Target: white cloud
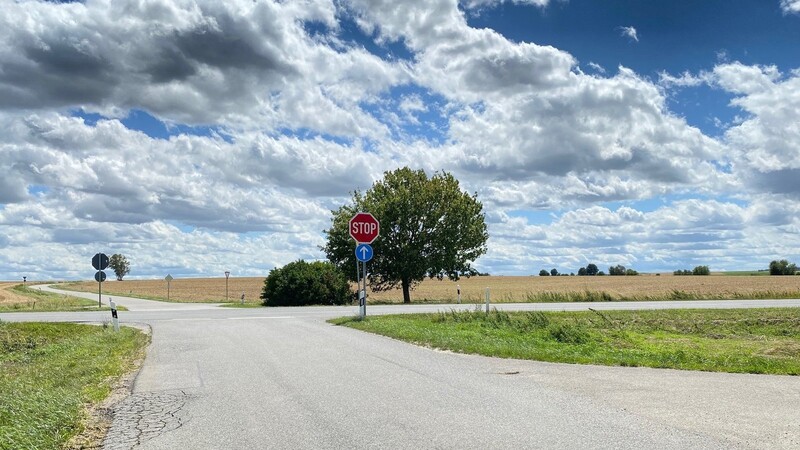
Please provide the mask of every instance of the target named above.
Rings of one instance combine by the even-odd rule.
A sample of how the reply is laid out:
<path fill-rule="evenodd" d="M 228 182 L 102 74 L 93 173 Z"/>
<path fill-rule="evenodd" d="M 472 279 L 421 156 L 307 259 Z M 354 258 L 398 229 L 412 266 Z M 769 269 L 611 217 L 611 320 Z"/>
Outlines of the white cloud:
<path fill-rule="evenodd" d="M 572 264 L 576 268 L 589 261 L 660 266 L 717 257 L 732 267 L 753 255 L 760 244 L 771 256 L 797 247 L 798 220 L 781 213 L 781 201 L 800 194 L 799 74 L 783 74 L 775 67 L 725 63 L 700 74 L 661 75 L 658 84 L 624 67 L 606 76 L 604 67 L 589 61 L 594 74 L 583 74 L 574 55 L 551 46 L 509 40 L 495 30 L 470 28 L 456 0 L 396 2 L 388 1 L 213 2 L 209 1 L 93 1 L 82 3 L 19 2 L 6 4 L 0 23 L 0 173 L 0 276 L 32 271 L 37 276 L 85 277 L 85 258 L 101 246 L 130 255 L 136 266 L 152 268 L 153 274 L 183 266 L 186 274 L 214 274 L 230 268 L 230 258 L 248 262 L 240 271 L 256 275 L 297 258 L 321 258 L 322 230 L 329 225 L 329 210 L 344 202 L 351 190 L 368 188 L 384 171 L 403 166 L 453 172 L 469 192 L 478 192 L 490 219 L 490 254 L 478 264 L 486 270 L 527 273 L 530 266 Z M 693 87 L 703 84 L 727 90 L 742 115 L 719 140 L 707 136 L 668 110 L 668 87 Z M 212 125 L 210 137 L 181 133 L 163 140 L 126 128 L 122 121 L 133 107 L 155 115 L 174 131 L 184 124 Z M 351 17 L 378 46 L 403 46 L 410 58 L 382 58 L 342 34 L 340 19 Z M 646 212 L 631 206 L 608 208 L 607 202 L 648 201 L 677 194 L 689 197 L 737 196 L 738 201 L 689 199 Z M 542 223 L 532 223 L 511 211 L 559 211 Z M 105 115 L 92 126 L 69 114 L 71 109 Z M 461 2 L 462 8 L 490 8 L 498 0 Z M 763 222 L 790 235 L 754 234 Z M 546 8 L 548 0 L 522 2 Z"/>
<path fill-rule="evenodd" d="M 636 42 L 640 41 L 639 40 L 638 34 L 636 29 L 632 26 L 621 26 L 618 28 L 622 36 L 627 37 Z"/>
<path fill-rule="evenodd" d="M 780 0 L 780 6 L 784 14 L 794 13 L 796 14 L 800 13 L 800 0 Z"/>

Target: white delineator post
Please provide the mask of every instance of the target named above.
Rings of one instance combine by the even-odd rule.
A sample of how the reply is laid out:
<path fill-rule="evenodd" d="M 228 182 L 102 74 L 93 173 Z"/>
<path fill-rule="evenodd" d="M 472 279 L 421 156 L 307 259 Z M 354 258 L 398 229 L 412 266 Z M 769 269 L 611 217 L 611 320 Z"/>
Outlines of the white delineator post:
<path fill-rule="evenodd" d="M 118 316 L 116 307 L 116 303 L 109 297 L 111 310 L 112 314 L 112 320 L 114 331 L 117 332 L 119 331 L 119 327 Z"/>
<path fill-rule="evenodd" d="M 460 304 L 461 302 L 461 292 L 460 285 L 457 285 L 457 303 Z"/>
<path fill-rule="evenodd" d="M 485 292 L 485 299 L 486 309 L 486 313 L 489 313 L 490 303 L 490 288 L 488 287 L 486 287 Z"/>

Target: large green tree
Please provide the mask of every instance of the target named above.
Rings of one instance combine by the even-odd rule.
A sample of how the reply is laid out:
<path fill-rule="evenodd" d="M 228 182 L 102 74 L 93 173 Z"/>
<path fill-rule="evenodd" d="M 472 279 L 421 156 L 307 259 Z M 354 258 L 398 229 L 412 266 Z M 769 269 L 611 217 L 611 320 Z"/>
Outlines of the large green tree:
<path fill-rule="evenodd" d="M 122 281 L 124 276 L 130 272 L 130 263 L 124 255 L 120 254 L 113 254 L 109 260 L 109 267 L 113 270 L 118 281 Z"/>
<path fill-rule="evenodd" d="M 374 257 L 368 264 L 368 279 L 373 289 L 378 291 L 402 287 L 404 303 L 410 303 L 410 289 L 426 277 L 448 278 L 456 280 L 461 276 L 477 274 L 470 264 L 485 252 L 488 235 L 482 205 L 475 194 L 471 195 L 461 190 L 459 183 L 450 173 L 442 172 L 429 177 L 421 170 L 413 170 L 407 167 L 384 173 L 384 177 L 365 192 L 354 192 L 350 203 L 333 210 L 331 229 L 325 230 L 327 242 L 323 248 L 329 260 L 346 272 L 351 280 L 356 278 L 355 243 L 349 235 L 348 223 L 355 213 L 360 211 L 372 213 L 380 222 L 380 235 L 373 244 Z"/>

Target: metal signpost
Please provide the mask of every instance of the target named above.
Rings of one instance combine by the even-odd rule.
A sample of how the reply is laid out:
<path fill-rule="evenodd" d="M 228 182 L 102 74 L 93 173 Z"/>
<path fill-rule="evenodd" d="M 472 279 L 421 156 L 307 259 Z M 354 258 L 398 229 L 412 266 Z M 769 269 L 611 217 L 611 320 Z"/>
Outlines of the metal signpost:
<path fill-rule="evenodd" d="M 102 282 L 106 280 L 106 274 L 102 271 L 107 268 L 109 264 L 109 260 L 108 256 L 103 253 L 96 253 L 92 259 L 92 265 L 97 271 L 95 275 L 95 280 L 99 283 L 98 298 L 98 307 L 102 307 Z"/>
<path fill-rule="evenodd" d="M 167 282 L 167 300 L 169 303 L 170 299 L 170 283 L 173 279 L 173 278 L 169 273 L 165 278 L 165 279 Z"/>
<path fill-rule="evenodd" d="M 377 219 L 369 213 L 359 212 L 350 219 L 349 224 L 349 232 L 351 237 L 356 241 L 357 245 L 355 250 L 359 298 L 359 315 L 362 320 L 366 315 L 366 275 L 367 271 L 366 266 L 367 261 L 371 260 L 373 256 L 373 250 L 370 244 L 378 237 L 380 225 Z M 359 262 L 363 263 L 359 269 Z"/>
<path fill-rule="evenodd" d="M 228 302 L 228 280 L 231 272 L 229 271 L 225 271 L 224 274 L 225 274 L 226 282 L 226 290 L 225 301 Z"/>

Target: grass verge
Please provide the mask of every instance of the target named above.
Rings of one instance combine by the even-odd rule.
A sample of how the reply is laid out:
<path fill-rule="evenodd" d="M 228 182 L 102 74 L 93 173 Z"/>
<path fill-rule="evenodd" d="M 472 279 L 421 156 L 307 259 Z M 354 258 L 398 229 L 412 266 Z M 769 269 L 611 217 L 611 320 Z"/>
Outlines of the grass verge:
<path fill-rule="evenodd" d="M 257 303 L 247 302 L 243 303 L 235 302 L 225 303 L 220 305 L 221 307 L 236 308 L 242 308 L 246 309 L 251 308 L 259 308 L 266 307 L 261 303 Z"/>
<path fill-rule="evenodd" d="M 0 312 L 30 312 L 35 311 L 39 312 L 56 311 L 106 310 L 110 310 L 107 306 L 100 308 L 97 307 L 97 301 L 75 297 L 67 295 L 41 291 L 19 284 L 10 288 L 11 294 L 16 294 L 12 300 L 6 302 L 0 303 Z M 120 306 L 119 310 L 126 310 Z"/>
<path fill-rule="evenodd" d="M 329 322 L 399 339 L 416 344 L 439 349 L 497 357 L 569 363 L 650 367 L 725 372 L 800 375 L 800 309 L 788 308 L 743 310 L 698 310 L 582 312 L 505 312 L 495 310 L 488 314 L 478 311 L 456 311 L 414 315 L 372 316 L 362 321 L 357 318 L 339 318 Z"/>
<path fill-rule="evenodd" d="M 0 448 L 17 449 L 29 448 L 44 449 L 62 448 L 68 440 L 83 430 L 87 406 L 98 403 L 110 393 L 113 383 L 122 375 L 133 368 L 134 361 L 142 356 L 149 337 L 138 330 L 124 326 L 117 334 L 111 328 L 89 325 L 45 323 L 14 323 L 0 322 Z"/>

